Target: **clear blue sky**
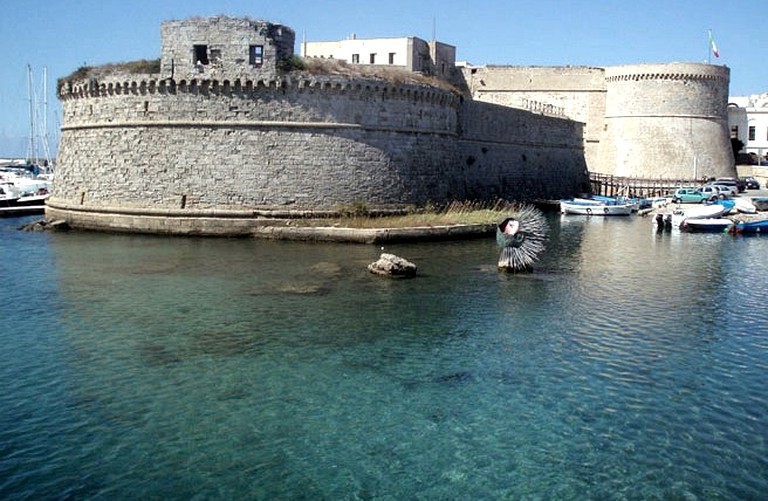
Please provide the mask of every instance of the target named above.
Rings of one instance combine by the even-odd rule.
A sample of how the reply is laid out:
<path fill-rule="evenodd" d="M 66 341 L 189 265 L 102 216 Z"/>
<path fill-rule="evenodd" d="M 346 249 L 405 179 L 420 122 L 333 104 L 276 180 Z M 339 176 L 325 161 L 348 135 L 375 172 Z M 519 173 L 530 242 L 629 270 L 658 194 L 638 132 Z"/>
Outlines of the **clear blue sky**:
<path fill-rule="evenodd" d="M 42 92 L 43 67 L 47 67 L 49 95 L 49 129 L 60 127 L 60 107 L 54 93 L 56 80 L 81 66 L 159 58 L 160 54 L 160 24 L 165 20 L 221 14 L 250 17 L 288 25 L 296 31 L 297 43 L 305 36 L 308 41 L 340 40 L 354 32 L 359 38 L 416 36 L 425 39 L 435 38 L 457 47 L 457 59 L 475 64 L 610 66 L 624 64 L 707 61 L 708 51 L 707 29 L 712 29 L 721 56 L 710 61 L 731 67 L 730 94 L 737 96 L 768 92 L 768 29 L 763 25 L 768 18 L 768 0 L 645 0 L 507 0 L 461 1 L 457 0 L 369 1 L 276 0 L 272 1 L 222 0 L 98 0 L 90 3 L 79 0 L 0 0 L 0 36 L 3 46 L 0 74 L 0 156 L 25 156 L 30 121 L 26 65 L 32 65 L 37 94 Z"/>

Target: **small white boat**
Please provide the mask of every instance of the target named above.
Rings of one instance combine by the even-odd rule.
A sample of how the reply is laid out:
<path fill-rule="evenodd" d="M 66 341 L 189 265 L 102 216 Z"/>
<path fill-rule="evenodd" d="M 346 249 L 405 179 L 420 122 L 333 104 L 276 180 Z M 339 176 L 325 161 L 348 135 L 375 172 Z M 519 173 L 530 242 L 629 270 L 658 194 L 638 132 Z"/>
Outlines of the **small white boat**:
<path fill-rule="evenodd" d="M 732 199 L 734 202 L 734 209 L 741 213 L 748 214 L 753 214 L 757 213 L 757 208 L 755 204 L 751 200 L 747 198 L 738 197 Z"/>
<path fill-rule="evenodd" d="M 570 200 L 560 200 L 560 209 L 562 214 L 582 215 L 591 216 L 619 216 L 630 215 L 635 207 L 634 203 L 616 204 L 606 204 L 599 201 L 587 199 L 574 199 Z"/>
<path fill-rule="evenodd" d="M 716 204 L 697 205 L 686 207 L 680 207 L 674 210 L 671 217 L 671 226 L 674 228 L 681 228 L 683 224 L 686 220 L 693 219 L 718 218 L 724 214 L 728 209 L 722 205 L 714 203 Z"/>
<path fill-rule="evenodd" d="M 684 220 L 681 227 L 682 230 L 696 232 L 728 232 L 735 224 L 732 220 L 724 218 L 693 218 Z"/>

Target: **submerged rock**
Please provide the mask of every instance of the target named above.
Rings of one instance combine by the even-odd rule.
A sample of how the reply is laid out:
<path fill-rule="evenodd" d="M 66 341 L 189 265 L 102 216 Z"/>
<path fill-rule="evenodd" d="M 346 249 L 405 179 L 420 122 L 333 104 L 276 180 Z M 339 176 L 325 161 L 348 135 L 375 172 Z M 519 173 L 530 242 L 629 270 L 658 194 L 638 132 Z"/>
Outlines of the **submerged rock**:
<path fill-rule="evenodd" d="M 21 226 L 18 229 L 22 231 L 34 232 L 43 231 L 49 231 L 53 230 L 60 231 L 65 231 L 69 229 L 68 223 L 64 220 L 56 220 L 50 221 L 46 219 L 42 219 Z"/>
<path fill-rule="evenodd" d="M 416 265 L 404 259 L 393 254 L 382 253 L 377 261 L 368 265 L 368 270 L 372 273 L 380 275 L 398 277 L 411 277 L 415 276 L 417 269 Z"/>

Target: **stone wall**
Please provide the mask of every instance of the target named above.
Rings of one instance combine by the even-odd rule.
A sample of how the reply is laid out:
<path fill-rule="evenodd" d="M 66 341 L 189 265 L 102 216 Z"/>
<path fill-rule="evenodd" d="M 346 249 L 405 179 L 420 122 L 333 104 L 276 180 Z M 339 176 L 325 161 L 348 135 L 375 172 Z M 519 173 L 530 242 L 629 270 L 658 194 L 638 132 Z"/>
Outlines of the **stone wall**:
<path fill-rule="evenodd" d="M 225 86 L 217 82 L 188 82 L 184 85 L 162 82 L 125 86 L 101 81 L 96 88 L 75 85 L 63 101 L 64 117 L 57 178 L 51 202 L 95 207 L 114 206 L 160 208 L 236 208 L 288 206 L 319 209 L 360 202 L 372 205 L 415 204 L 464 196 L 455 171 L 458 95 L 428 87 L 346 79 L 284 80 L 265 82 L 236 81 Z"/>
<path fill-rule="evenodd" d="M 469 198 L 486 198 L 490 195 L 510 200 L 557 199 L 588 190 L 588 177 L 583 148 L 581 123 L 562 118 L 545 116 L 490 103 L 468 101 L 462 109 L 461 120 L 460 159 Z"/>
<path fill-rule="evenodd" d="M 587 165 L 594 166 L 597 160 L 597 149 L 602 131 L 602 124 L 605 111 L 605 96 L 604 69 L 587 67 L 486 66 L 484 67 L 467 67 L 462 69 L 464 80 L 473 100 L 529 111 L 535 114 L 563 118 L 579 122 L 583 136 L 584 155 Z"/>
<path fill-rule="evenodd" d="M 326 209 L 359 202 L 372 206 L 418 204 L 468 198 L 489 199 L 496 197 L 524 199 L 566 195 L 582 186 L 584 171 L 580 124 L 485 103 L 462 102 L 458 95 L 431 87 L 337 78 L 261 81 L 192 81 L 180 83 L 146 78 L 139 82 L 107 81 L 70 86 L 71 92 L 63 97 L 64 120 L 56 184 L 51 203 L 94 208 L 101 207 L 219 209 L 292 206 L 299 208 Z"/>

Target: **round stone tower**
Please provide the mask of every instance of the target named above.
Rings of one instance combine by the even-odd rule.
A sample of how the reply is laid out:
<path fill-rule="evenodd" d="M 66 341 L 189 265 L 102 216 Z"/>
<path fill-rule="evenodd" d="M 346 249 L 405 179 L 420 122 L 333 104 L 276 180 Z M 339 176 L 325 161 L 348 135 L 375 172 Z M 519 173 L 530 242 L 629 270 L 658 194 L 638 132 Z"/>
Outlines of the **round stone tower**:
<path fill-rule="evenodd" d="M 463 197 L 463 186 L 457 183 L 456 134 L 460 98 L 456 93 L 425 84 L 393 81 L 363 76 L 316 75 L 285 70 L 292 63 L 294 36 L 289 28 L 262 21 L 221 17 L 163 23 L 163 58 L 150 72 L 131 73 L 120 66 L 99 68 L 62 80 L 59 87 L 64 119 L 54 190 L 46 208 L 48 217 L 65 219 L 78 228 L 194 234 L 250 234 L 253 227 L 276 218 L 333 211 L 345 206 L 396 207 Z"/>
<path fill-rule="evenodd" d="M 727 67 L 696 63 L 670 63 L 666 64 L 649 64 L 609 67 L 605 69 L 606 92 L 605 118 L 600 145 L 598 172 L 624 177 L 635 177 L 672 180 L 687 180 L 736 175 L 734 160 L 727 125 L 727 103 L 730 71 Z"/>

